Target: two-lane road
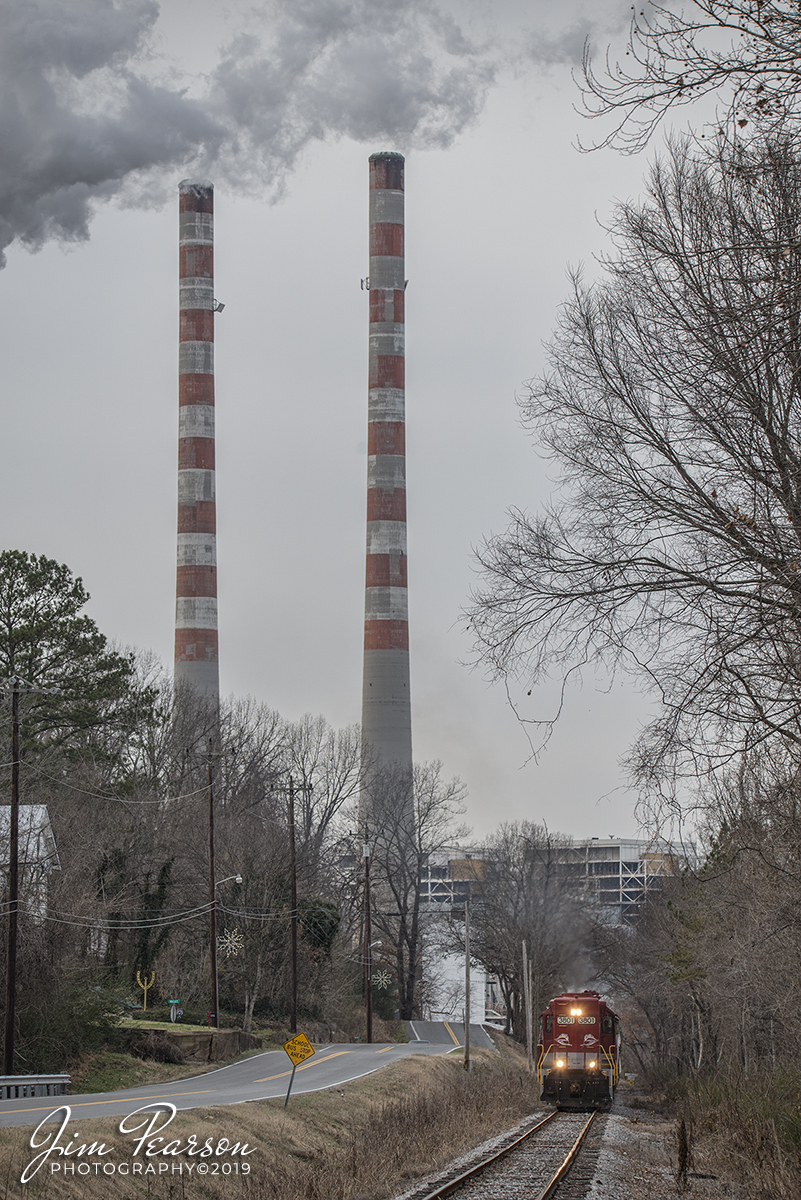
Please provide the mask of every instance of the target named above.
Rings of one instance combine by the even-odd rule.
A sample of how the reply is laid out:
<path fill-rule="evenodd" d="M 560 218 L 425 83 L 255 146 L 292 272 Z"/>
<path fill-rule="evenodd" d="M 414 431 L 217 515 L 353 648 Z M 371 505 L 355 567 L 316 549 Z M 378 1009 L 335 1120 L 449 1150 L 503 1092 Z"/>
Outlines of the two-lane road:
<path fill-rule="evenodd" d="M 35 1097 L 0 1102 L 0 1126 L 35 1125 L 61 1105 L 70 1105 L 72 1119 L 125 1115 L 145 1105 L 165 1101 L 182 1110 L 285 1097 L 292 1068 L 284 1050 L 258 1054 L 242 1061 L 192 1078 L 154 1086 L 147 1086 L 106 1093 L 52 1097 Z M 409 1044 L 327 1044 L 319 1047 L 314 1055 L 296 1069 L 292 1095 L 341 1086 L 412 1054 L 440 1055 L 454 1049 L 454 1040 L 442 1041 L 414 1041 Z"/>
<path fill-rule="evenodd" d="M 408 1020 L 404 1023 L 410 1043 L 429 1043 L 433 1045 L 447 1046 L 451 1049 L 464 1045 L 464 1024 L 457 1021 L 438 1021 Z M 471 1047 L 494 1049 L 494 1046 L 486 1030 L 481 1025 L 470 1022 L 470 1037 Z"/>

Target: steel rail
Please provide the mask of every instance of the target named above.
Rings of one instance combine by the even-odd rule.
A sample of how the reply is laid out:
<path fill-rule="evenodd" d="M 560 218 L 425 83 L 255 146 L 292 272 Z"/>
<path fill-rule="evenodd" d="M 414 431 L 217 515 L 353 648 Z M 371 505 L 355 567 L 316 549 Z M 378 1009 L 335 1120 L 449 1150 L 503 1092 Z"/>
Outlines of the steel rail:
<path fill-rule="evenodd" d="M 566 1176 L 576 1157 L 583 1141 L 593 1123 L 598 1111 L 594 1110 L 582 1131 L 581 1131 L 564 1161 L 546 1188 L 538 1195 L 537 1200 L 550 1200 L 559 1185 Z"/>
<path fill-rule="evenodd" d="M 480 1174 L 487 1166 L 501 1158 L 559 1115 L 557 1112 L 553 1112 L 507 1145 L 489 1156 L 457 1177 L 426 1194 L 421 1200 L 438 1200 L 449 1195 L 470 1179 Z"/>

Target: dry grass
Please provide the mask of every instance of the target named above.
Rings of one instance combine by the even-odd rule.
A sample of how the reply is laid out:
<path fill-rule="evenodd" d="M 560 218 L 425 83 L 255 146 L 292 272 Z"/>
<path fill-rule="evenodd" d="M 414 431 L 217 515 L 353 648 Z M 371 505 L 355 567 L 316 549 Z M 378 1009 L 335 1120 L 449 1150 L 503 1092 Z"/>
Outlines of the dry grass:
<path fill-rule="evenodd" d="M 176 1022 L 155 1020 L 150 1020 L 145 1016 L 135 1018 L 129 1017 L 121 1017 L 117 1023 L 117 1028 L 131 1029 L 145 1031 L 149 1029 L 155 1029 L 170 1032 L 195 1032 L 206 1033 L 210 1032 L 209 1024 L 196 1024 L 180 1021 Z"/>
<path fill-rule="evenodd" d="M 109 1051 L 101 1051 L 84 1056 L 80 1063 L 71 1067 L 70 1095 L 116 1090 L 145 1085 L 153 1085 L 203 1074 L 224 1064 L 183 1064 L 162 1063 L 147 1059 L 140 1059 L 126 1053 Z"/>
<path fill-rule="evenodd" d="M 645 1106 L 676 1114 L 685 1121 L 696 1168 L 736 1179 L 752 1197 L 769 1200 L 801 1200 L 801 1073 L 786 1068 L 752 1073 L 749 1077 L 725 1071 L 702 1077 L 678 1076 L 671 1072 L 661 1072 L 649 1081 L 653 1091 L 640 1102 Z"/>
<path fill-rule="evenodd" d="M 413 1180 L 436 1169 L 456 1155 L 515 1122 L 535 1107 L 537 1090 L 520 1055 L 508 1048 L 503 1056 L 479 1051 L 474 1071 L 467 1075 L 457 1057 L 411 1057 L 341 1089 L 293 1097 L 285 1110 L 281 1099 L 178 1114 L 169 1127 L 169 1135 L 184 1142 L 193 1133 L 201 1144 L 207 1139 L 246 1143 L 255 1150 L 245 1160 L 251 1167 L 249 1176 L 167 1175 L 124 1179 L 119 1176 L 66 1177 L 47 1174 L 49 1163 L 26 1185 L 19 1184 L 20 1174 L 34 1153 L 29 1147 L 30 1129 L 0 1131 L 0 1200 L 25 1195 L 27 1200 L 132 1200 L 147 1196 L 157 1200 L 309 1200 L 379 1200 L 402 1191 Z M 81 1141 L 104 1141 L 116 1148 L 104 1161 L 132 1161 L 134 1137 L 119 1134 L 118 1122 L 85 1120 L 75 1125 Z M 165 1161 L 185 1165 L 198 1158 L 177 1157 Z"/>
<path fill-rule="evenodd" d="M 749 1184 L 755 1197 L 768 1197 L 772 1200 L 801 1200 L 801 1078 L 794 1072 L 771 1072 L 746 1078 L 737 1077 L 707 1082 L 687 1091 L 685 1106 L 692 1119 L 696 1138 L 719 1167 L 735 1171 L 738 1177 Z"/>

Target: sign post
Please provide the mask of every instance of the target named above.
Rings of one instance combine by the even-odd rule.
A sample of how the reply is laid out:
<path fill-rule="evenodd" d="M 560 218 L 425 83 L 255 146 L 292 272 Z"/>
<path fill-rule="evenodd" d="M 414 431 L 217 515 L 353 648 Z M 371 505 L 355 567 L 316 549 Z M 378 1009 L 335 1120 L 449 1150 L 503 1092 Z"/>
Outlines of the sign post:
<path fill-rule="evenodd" d="M 313 1055 L 315 1051 L 305 1034 L 301 1033 L 285 1043 L 283 1047 L 293 1065 L 284 1107 L 287 1107 L 297 1066 Z"/>

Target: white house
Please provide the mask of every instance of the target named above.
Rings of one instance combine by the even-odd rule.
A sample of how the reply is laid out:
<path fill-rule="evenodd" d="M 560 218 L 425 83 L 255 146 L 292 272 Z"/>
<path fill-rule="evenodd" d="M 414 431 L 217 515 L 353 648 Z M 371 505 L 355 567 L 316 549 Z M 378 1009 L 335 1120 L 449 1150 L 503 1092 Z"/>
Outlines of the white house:
<path fill-rule="evenodd" d="M 50 872 L 60 868 L 56 846 L 47 806 L 43 805 L 19 805 L 18 847 L 19 890 L 22 909 L 34 915 L 44 916 L 47 903 L 47 882 Z M 0 805 L 0 869 L 7 887 L 9 863 L 10 818 L 10 805 Z"/>

